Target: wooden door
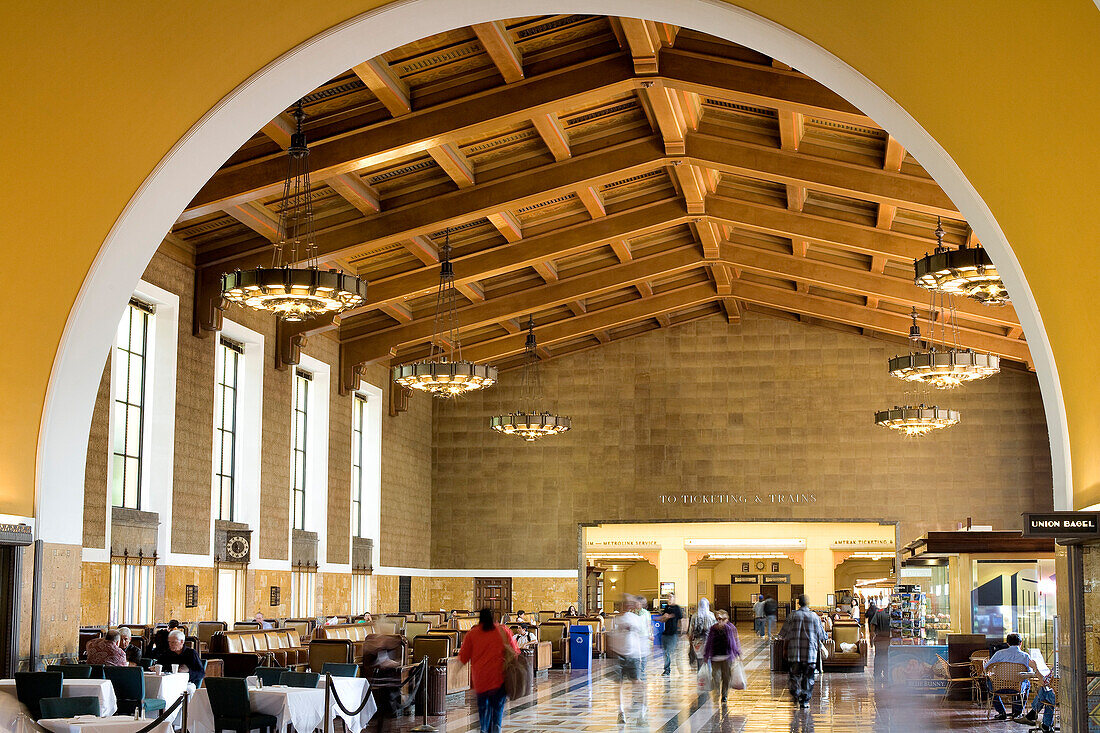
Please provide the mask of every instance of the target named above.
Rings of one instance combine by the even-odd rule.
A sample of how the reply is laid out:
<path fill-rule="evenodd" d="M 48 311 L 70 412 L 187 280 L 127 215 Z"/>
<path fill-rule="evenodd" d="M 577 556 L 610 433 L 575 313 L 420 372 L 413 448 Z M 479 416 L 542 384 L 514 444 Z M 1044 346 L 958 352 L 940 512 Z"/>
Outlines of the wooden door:
<path fill-rule="evenodd" d="M 766 598 L 770 598 L 778 601 L 778 585 L 772 584 L 762 584 L 760 587 L 760 593 Z"/>
<path fill-rule="evenodd" d="M 804 593 L 804 584 L 794 584 L 792 583 L 790 587 L 791 591 L 791 609 L 793 610 L 798 608 L 798 597 Z M 812 603 L 813 599 L 811 599 L 811 605 Z M 819 605 L 824 605 L 823 603 Z"/>
<path fill-rule="evenodd" d="M 475 605 L 474 612 L 479 611 L 483 608 L 488 608 L 494 611 L 494 616 L 499 618 L 501 614 L 511 612 L 512 578 L 475 578 Z"/>
<path fill-rule="evenodd" d="M 725 610 L 732 614 L 731 607 L 731 587 L 728 583 L 724 585 L 714 584 L 714 601 L 713 610 Z"/>

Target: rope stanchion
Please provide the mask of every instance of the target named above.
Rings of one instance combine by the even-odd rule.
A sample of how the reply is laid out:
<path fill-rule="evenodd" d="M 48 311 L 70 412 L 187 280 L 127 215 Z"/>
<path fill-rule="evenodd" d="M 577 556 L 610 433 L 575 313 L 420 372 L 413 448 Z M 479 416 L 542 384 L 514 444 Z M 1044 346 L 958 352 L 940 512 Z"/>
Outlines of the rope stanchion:
<path fill-rule="evenodd" d="M 134 733 L 151 733 L 164 722 L 178 709 L 182 708 L 182 731 L 187 731 L 187 709 L 189 693 L 184 692 L 172 705 L 166 709 L 155 719 Z M 23 730 L 35 733 L 51 733 L 48 729 L 44 728 L 25 713 L 21 713 L 17 720 L 24 723 Z M 138 705 L 140 710 L 141 703 L 139 700 Z"/>
<path fill-rule="evenodd" d="M 427 720 L 428 706 L 427 692 L 428 684 L 428 677 L 429 657 L 425 654 L 421 663 L 423 670 L 421 677 L 422 705 L 422 712 L 423 720 L 422 724 L 410 729 L 414 733 L 437 733 L 437 728 L 428 724 Z"/>

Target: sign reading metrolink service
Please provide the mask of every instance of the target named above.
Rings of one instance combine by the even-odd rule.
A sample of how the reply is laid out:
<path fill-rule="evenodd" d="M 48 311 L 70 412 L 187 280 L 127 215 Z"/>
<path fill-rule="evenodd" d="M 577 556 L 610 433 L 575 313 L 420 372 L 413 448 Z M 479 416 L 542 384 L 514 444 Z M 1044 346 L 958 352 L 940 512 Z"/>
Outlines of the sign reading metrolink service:
<path fill-rule="evenodd" d="M 661 504 L 680 505 L 727 504 L 787 505 L 802 504 L 812 504 L 817 502 L 817 496 L 812 493 L 769 492 L 761 494 L 714 494 L 708 493 L 674 494 L 660 495 Z"/>
<path fill-rule="evenodd" d="M 1100 537 L 1100 513 L 1094 512 L 1052 512 L 1048 513 L 1029 513 L 1025 514 L 1024 536 L 1040 536 L 1064 538 L 1085 537 Z"/>

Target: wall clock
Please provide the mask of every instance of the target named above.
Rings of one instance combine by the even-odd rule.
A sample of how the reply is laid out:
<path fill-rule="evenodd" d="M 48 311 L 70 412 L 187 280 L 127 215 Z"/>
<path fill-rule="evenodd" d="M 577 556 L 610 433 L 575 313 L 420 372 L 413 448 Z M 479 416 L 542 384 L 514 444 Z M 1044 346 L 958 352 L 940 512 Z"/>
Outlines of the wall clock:
<path fill-rule="evenodd" d="M 249 538 L 244 535 L 232 535 L 227 538 L 225 549 L 227 559 L 239 562 L 249 562 L 250 546 Z"/>
<path fill-rule="evenodd" d="M 756 561 L 755 566 L 758 571 L 762 571 L 766 569 L 766 564 L 762 561 Z"/>

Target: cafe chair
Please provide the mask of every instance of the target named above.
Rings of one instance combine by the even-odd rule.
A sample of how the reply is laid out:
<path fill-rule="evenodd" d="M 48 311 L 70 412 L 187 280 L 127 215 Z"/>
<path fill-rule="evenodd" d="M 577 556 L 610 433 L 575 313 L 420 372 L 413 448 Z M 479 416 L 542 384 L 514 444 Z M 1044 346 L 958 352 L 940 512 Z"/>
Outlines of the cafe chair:
<path fill-rule="evenodd" d="M 43 698 L 40 703 L 42 719 L 49 719 L 70 718 L 82 715 L 89 715 L 100 716 L 101 712 L 99 699 L 94 696 L 78 696 L 76 697 L 57 697 Z"/>
<path fill-rule="evenodd" d="M 103 670 L 105 665 L 100 664 L 96 665 L 87 665 L 91 668 L 90 677 L 92 679 L 105 679 Z"/>
<path fill-rule="evenodd" d="M 277 720 L 275 716 L 252 711 L 246 680 L 242 678 L 226 677 L 204 678 L 204 687 L 206 688 L 214 722 L 213 730 L 219 733 L 225 730 L 231 730 L 237 733 L 247 733 L 258 729 L 271 733 L 276 730 Z"/>
<path fill-rule="evenodd" d="M 111 682 L 117 698 L 117 710 L 119 714 L 132 715 L 139 706 L 143 713 L 149 713 L 165 709 L 166 701 L 160 698 L 145 698 L 145 682 L 143 670 L 138 667 L 124 667 L 106 666 L 104 670 L 105 678 Z"/>
<path fill-rule="evenodd" d="M 282 675 L 290 670 L 285 667 L 256 667 L 255 674 L 263 686 L 269 686 L 281 684 L 280 679 Z"/>
<path fill-rule="evenodd" d="M 289 671 L 283 673 L 280 677 L 280 683 L 289 687 L 308 688 L 317 688 L 320 677 L 319 674 L 314 672 L 297 672 Z"/>
<path fill-rule="evenodd" d="M 358 673 L 358 665 L 349 663 L 343 663 L 325 662 L 322 667 L 321 673 L 330 675 L 334 677 L 356 677 Z"/>
<path fill-rule="evenodd" d="M 150 670 L 153 665 L 156 664 L 156 660 L 152 658 L 148 657 L 141 657 L 139 660 L 139 665 L 142 669 L 146 671 Z"/>
<path fill-rule="evenodd" d="M 994 699 L 1000 699 L 1007 711 L 1011 711 L 1014 702 L 1022 708 L 1026 705 L 1026 700 L 1021 692 L 1022 674 L 1028 672 L 1029 668 L 1026 664 L 1010 662 L 996 662 L 985 666 L 985 672 L 990 684 L 991 689 L 987 711 L 987 718 L 992 718 L 994 713 L 993 704 Z"/>
<path fill-rule="evenodd" d="M 32 718 L 36 720 L 41 719 L 41 700 L 45 698 L 62 697 L 63 677 L 62 672 L 48 671 L 46 672 L 15 672 L 16 692 L 17 698 L 27 709 Z"/>
<path fill-rule="evenodd" d="M 51 664 L 47 666 L 46 671 L 51 672 L 61 672 L 64 679 L 89 679 L 92 675 L 92 668 L 90 665 L 78 664 Z"/>
<path fill-rule="evenodd" d="M 950 663 L 937 653 L 933 668 L 933 677 L 944 682 L 944 692 L 941 698 L 941 705 L 947 700 L 952 690 L 958 687 L 969 687 L 971 691 L 971 696 L 973 700 L 974 679 L 972 675 L 970 662 Z M 967 674 L 959 677 L 953 676 L 951 671 L 956 668 L 966 668 Z"/>

